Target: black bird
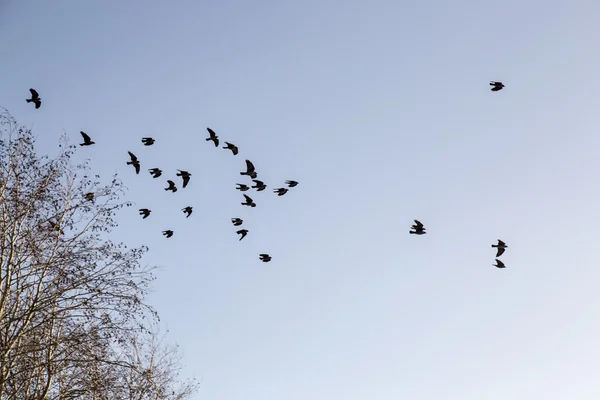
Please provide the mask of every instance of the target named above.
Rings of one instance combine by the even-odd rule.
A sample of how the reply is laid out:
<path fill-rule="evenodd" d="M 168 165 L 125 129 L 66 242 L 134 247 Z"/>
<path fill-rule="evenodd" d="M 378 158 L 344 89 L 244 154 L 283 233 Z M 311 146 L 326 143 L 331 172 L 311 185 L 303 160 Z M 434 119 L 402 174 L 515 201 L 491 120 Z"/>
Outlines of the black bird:
<path fill-rule="evenodd" d="M 250 160 L 245 160 L 247 169 L 246 172 L 240 172 L 240 175 L 247 175 L 251 177 L 251 179 L 256 179 L 257 177 L 257 173 L 255 172 L 255 168 L 253 164 Z"/>
<path fill-rule="evenodd" d="M 238 218 L 232 218 L 231 220 L 234 226 L 238 226 L 242 225 L 243 221 L 242 219 Z"/>
<path fill-rule="evenodd" d="M 167 191 L 171 190 L 173 193 L 177 192 L 177 189 L 174 182 L 170 180 L 166 181 L 168 182 L 169 186 L 163 190 Z"/>
<path fill-rule="evenodd" d="M 182 187 L 185 188 L 187 185 L 190 179 L 191 175 L 189 172 L 181 170 L 177 170 L 180 171 L 175 175 L 182 177 L 183 183 Z"/>
<path fill-rule="evenodd" d="M 36 110 L 37 109 L 39 109 L 41 105 L 41 98 L 40 98 L 38 93 L 35 89 L 31 88 L 30 89 L 31 95 L 31 99 L 26 99 L 26 102 L 29 103 L 34 102 Z"/>
<path fill-rule="evenodd" d="M 285 188 L 276 188 L 278 189 L 274 189 L 274 193 L 277 193 L 278 196 L 282 196 L 287 193 L 289 189 Z"/>
<path fill-rule="evenodd" d="M 258 192 L 259 191 L 264 191 L 262 190 L 266 189 L 267 185 L 263 183 L 263 182 L 259 180 L 253 179 L 252 181 L 256 183 L 256 185 L 252 186 L 252 188 L 256 188 Z"/>
<path fill-rule="evenodd" d="M 491 83 L 490 81 L 490 85 L 494 87 L 490 89 L 492 90 L 490 91 L 497 91 L 501 90 L 506 86 L 501 82 L 492 81 Z"/>
<path fill-rule="evenodd" d="M 290 180 L 286 180 L 285 182 L 288 186 L 289 187 L 294 187 L 298 185 L 298 182 L 296 181 Z"/>
<path fill-rule="evenodd" d="M 192 211 L 193 207 L 189 206 L 186 207 L 181 210 L 188 215 L 185 217 L 188 218 L 192 213 Z"/>
<path fill-rule="evenodd" d="M 498 268 L 506 268 L 504 263 L 501 261 L 497 259 L 495 260 L 497 264 L 494 264 L 492 265 Z"/>
<path fill-rule="evenodd" d="M 162 170 L 158 168 L 151 168 L 153 169 L 149 169 L 151 175 L 153 175 L 153 178 L 157 178 L 161 176 L 162 174 Z"/>
<path fill-rule="evenodd" d="M 173 231 L 171 230 L 165 230 L 167 231 L 163 231 L 162 234 L 167 238 L 169 238 L 173 236 Z"/>
<path fill-rule="evenodd" d="M 52 221 L 49 221 L 50 227 L 51 225 L 52 230 L 57 231 L 61 234 L 64 235 L 64 231 L 62 230 L 58 224 Z"/>
<path fill-rule="evenodd" d="M 425 229 L 423 225 L 420 221 L 416 220 L 414 220 L 415 224 L 411 226 L 412 231 L 409 231 L 410 234 L 414 234 L 421 235 L 426 234 Z"/>
<path fill-rule="evenodd" d="M 236 189 L 241 191 L 245 191 L 249 190 L 249 186 L 245 185 L 246 184 L 241 184 L 237 183 L 236 185 L 237 185 Z"/>
<path fill-rule="evenodd" d="M 84 142 L 85 143 L 81 143 L 80 146 L 88 146 L 96 143 L 90 139 L 92 138 L 90 138 L 85 132 L 81 131 L 80 132 L 81 136 L 82 135 Z"/>
<path fill-rule="evenodd" d="M 263 262 L 267 262 L 271 261 L 271 256 L 267 254 L 260 254 L 259 257 Z"/>
<path fill-rule="evenodd" d="M 252 207 L 256 207 L 256 205 L 253 200 L 248 196 L 244 194 L 244 196 L 246 200 L 246 202 L 240 204 Z"/>
<path fill-rule="evenodd" d="M 206 128 L 209 133 L 210 137 L 205 139 L 207 140 L 205 141 L 213 141 L 215 145 L 215 147 L 218 147 L 219 145 L 219 141 L 218 137 L 214 131 L 210 128 L 206 127 L 208 128 Z"/>
<path fill-rule="evenodd" d="M 248 231 L 247 229 L 240 229 L 242 230 L 238 230 L 236 233 L 241 235 L 240 239 L 239 239 L 240 241 L 247 235 Z"/>
<path fill-rule="evenodd" d="M 153 138 L 149 137 L 142 138 L 142 143 L 146 146 L 150 146 L 155 143 L 155 140 Z"/>
<path fill-rule="evenodd" d="M 151 211 L 152 210 L 148 209 L 144 208 L 145 209 L 139 209 L 139 214 L 142 215 L 143 215 L 143 219 L 147 218 L 150 215 Z"/>
<path fill-rule="evenodd" d="M 95 196 L 93 192 L 89 192 L 85 194 L 85 198 L 89 201 L 95 200 L 94 199 Z"/>
<path fill-rule="evenodd" d="M 491 245 L 491 247 L 496 247 L 497 249 L 497 251 L 496 258 L 501 256 L 505 251 L 505 249 L 509 246 L 506 246 L 505 242 L 501 241 L 503 240 L 498 239 L 498 244 L 496 245 Z"/>
<path fill-rule="evenodd" d="M 134 166 L 135 170 L 136 170 L 136 174 L 139 174 L 140 170 L 140 163 L 136 156 L 131 152 L 129 150 L 128 153 L 130 155 L 131 161 L 126 163 L 128 164 L 126 165 L 130 165 Z"/>
<path fill-rule="evenodd" d="M 227 145 L 222 148 L 225 149 L 229 149 L 232 151 L 233 155 L 237 155 L 238 153 L 238 147 L 235 145 L 231 143 L 227 142 L 224 143 Z"/>

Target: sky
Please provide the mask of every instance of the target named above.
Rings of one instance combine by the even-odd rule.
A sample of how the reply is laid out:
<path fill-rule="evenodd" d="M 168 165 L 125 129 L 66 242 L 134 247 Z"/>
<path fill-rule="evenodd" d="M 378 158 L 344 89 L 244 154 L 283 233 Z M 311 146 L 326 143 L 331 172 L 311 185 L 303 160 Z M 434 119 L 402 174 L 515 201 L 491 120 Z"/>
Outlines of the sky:
<path fill-rule="evenodd" d="M 98 144 L 77 151 L 76 162 L 89 158 L 92 168 L 107 181 L 117 172 L 135 205 L 121 213 L 113 239 L 151 247 L 143 263 L 160 267 L 149 300 L 183 353 L 183 376 L 201 380 L 197 400 L 319 400 L 458 399 L 462 400 L 597 399 L 600 393 L 599 248 L 600 226 L 598 128 L 600 53 L 598 49 L 600 3 L 592 1 L 394 1 L 390 0 L 218 1 L 20 1 L 0 0 L 0 102 L 19 122 L 34 129 L 41 154 L 57 154 L 59 137 L 65 131 L 78 144 L 82 129 Z M 250 158 L 269 189 L 252 195 L 258 207 L 243 207 L 235 184 L 250 181 L 238 174 Z M 189 186 L 173 194 L 162 189 L 179 168 L 193 173 Z M 237 157 L 207 141 L 206 127 L 240 148 Z M 497 238 L 507 242 L 503 270 L 493 267 Z M 37 89 L 44 103 L 38 111 L 25 102 L 30 86 Z M 250 234 L 239 242 L 231 218 L 241 217 Z M 300 183 L 281 198 L 271 192 L 290 178 Z M 427 236 L 407 234 L 415 218 L 425 223 Z M 125 164 L 132 150 L 142 163 L 140 176 Z M 159 166 L 165 175 L 154 181 L 145 169 Z M 502 92 L 490 92 L 492 79 L 506 83 Z M 154 212 L 143 221 L 136 209 L 148 207 Z M 157 141 L 147 148 L 139 140 L 148 135 Z M 181 208 L 193 205 L 193 215 L 186 220 Z M 263 251 L 273 257 L 269 264 L 257 259 Z M 165 228 L 175 230 L 170 240 L 160 234 Z"/>

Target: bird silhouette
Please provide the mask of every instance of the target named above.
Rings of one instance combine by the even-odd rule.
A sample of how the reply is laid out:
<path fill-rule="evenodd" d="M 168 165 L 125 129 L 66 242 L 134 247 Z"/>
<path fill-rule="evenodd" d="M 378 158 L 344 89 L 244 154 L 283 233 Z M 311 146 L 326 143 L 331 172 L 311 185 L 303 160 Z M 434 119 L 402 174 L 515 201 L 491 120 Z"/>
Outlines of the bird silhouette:
<path fill-rule="evenodd" d="M 166 230 L 162 232 L 163 235 L 167 238 L 168 238 L 172 237 L 174 232 L 171 230 Z"/>
<path fill-rule="evenodd" d="M 492 265 L 498 268 L 506 268 L 505 264 L 501 261 L 498 259 L 495 260 L 497 264 L 494 264 Z"/>
<path fill-rule="evenodd" d="M 498 244 L 496 245 L 491 245 L 492 248 L 496 247 L 497 249 L 497 251 L 496 258 L 501 256 L 505 251 L 506 248 L 508 247 L 502 240 L 498 239 Z"/>
<path fill-rule="evenodd" d="M 205 141 L 213 141 L 215 145 L 215 147 L 218 147 L 219 145 L 219 141 L 218 137 L 214 131 L 210 128 L 206 127 L 208 128 L 206 128 L 209 133 L 210 137 L 205 139 L 207 140 Z"/>
<path fill-rule="evenodd" d="M 26 102 L 29 103 L 33 102 L 35 104 L 35 108 L 38 109 L 40 108 L 41 104 L 41 98 L 40 98 L 38 93 L 35 89 L 31 88 L 29 90 L 31 93 L 31 99 L 26 99 Z"/>
<path fill-rule="evenodd" d="M 127 162 L 127 165 L 133 165 L 136 171 L 136 174 L 139 174 L 140 170 L 140 163 L 136 156 L 131 152 L 129 150 L 128 153 L 130 155 L 131 161 Z"/>
<path fill-rule="evenodd" d="M 59 232 L 62 235 L 64 235 L 64 231 L 62 230 L 58 224 L 52 221 L 48 221 L 52 230 Z"/>
<path fill-rule="evenodd" d="M 244 194 L 244 195 L 246 202 L 240 204 L 252 207 L 256 207 L 256 205 L 253 200 L 249 196 Z"/>
<path fill-rule="evenodd" d="M 278 196 L 282 196 L 286 194 L 287 193 L 289 189 L 285 188 L 278 188 L 273 190 L 275 194 L 276 192 Z"/>
<path fill-rule="evenodd" d="M 82 135 L 84 142 L 85 143 L 81 143 L 80 146 L 89 146 L 93 144 L 95 144 L 95 142 L 91 140 L 91 138 L 85 132 L 81 131 L 80 132 L 81 136 Z"/>
<path fill-rule="evenodd" d="M 142 215 L 143 215 L 143 219 L 147 218 L 150 215 L 151 211 L 150 209 L 144 208 L 143 209 L 139 209 L 139 214 Z"/>
<path fill-rule="evenodd" d="M 255 172 L 255 168 L 253 164 L 250 160 L 245 160 L 246 164 L 246 168 L 247 168 L 245 172 L 240 172 L 240 175 L 247 175 L 251 177 L 251 179 L 253 179 L 257 178 L 257 173 Z"/>
<path fill-rule="evenodd" d="M 491 83 L 490 81 L 490 85 L 494 87 L 490 89 L 492 90 L 490 91 L 499 91 L 501 90 L 506 86 L 501 82 L 492 81 Z"/>
<path fill-rule="evenodd" d="M 240 239 L 239 239 L 240 241 L 247 235 L 248 231 L 247 229 L 240 229 L 242 230 L 238 230 L 236 233 L 241 235 Z"/>
<path fill-rule="evenodd" d="M 150 137 L 146 137 L 141 139 L 142 143 L 146 146 L 150 146 L 154 144 L 155 142 L 156 141 L 152 138 Z"/>
<path fill-rule="evenodd" d="M 192 213 L 192 211 L 193 207 L 189 206 L 186 207 L 181 210 L 188 215 L 185 217 L 188 218 Z"/>
<path fill-rule="evenodd" d="M 176 187 L 174 182 L 170 180 L 167 181 L 169 185 L 168 187 L 163 190 L 167 191 L 171 190 L 173 193 L 177 192 L 177 187 Z"/>
<path fill-rule="evenodd" d="M 426 234 L 425 229 L 423 225 L 420 221 L 416 220 L 414 220 L 415 224 L 411 226 L 411 228 L 412 230 L 408 232 L 411 234 L 421 235 Z"/>
<path fill-rule="evenodd" d="M 95 196 L 93 192 L 89 192 L 85 194 L 85 198 L 89 201 L 95 200 L 94 199 Z"/>
<path fill-rule="evenodd" d="M 175 175 L 182 177 L 183 183 L 182 187 L 185 188 L 189 182 L 190 180 L 191 175 L 188 171 L 178 170 L 179 172 Z"/>
<path fill-rule="evenodd" d="M 271 261 L 271 256 L 268 254 L 260 254 L 259 256 L 260 260 L 264 262 L 268 262 Z"/>
<path fill-rule="evenodd" d="M 153 177 L 153 178 L 157 178 L 161 176 L 162 174 L 162 170 L 158 168 L 153 168 L 148 170 Z"/>
<path fill-rule="evenodd" d="M 238 226 L 242 225 L 243 221 L 242 219 L 238 218 L 232 218 L 231 220 L 234 226 Z"/>
<path fill-rule="evenodd" d="M 298 182 L 296 181 L 290 180 L 286 180 L 285 182 L 288 186 L 289 187 L 294 187 L 298 185 Z"/>
<path fill-rule="evenodd" d="M 251 187 L 254 189 L 256 189 L 257 192 L 261 192 L 267 188 L 267 185 L 262 181 L 257 180 L 259 179 L 252 179 L 252 183 L 253 182 L 257 184 Z"/>
<path fill-rule="evenodd" d="M 245 185 L 246 184 L 241 184 L 237 183 L 236 185 L 237 185 L 236 189 L 241 191 L 245 191 L 249 190 L 249 186 Z"/>
<path fill-rule="evenodd" d="M 227 142 L 224 143 L 227 145 L 222 148 L 224 149 L 228 149 L 232 151 L 233 155 L 237 155 L 238 153 L 238 147 L 235 145 L 231 143 Z"/>

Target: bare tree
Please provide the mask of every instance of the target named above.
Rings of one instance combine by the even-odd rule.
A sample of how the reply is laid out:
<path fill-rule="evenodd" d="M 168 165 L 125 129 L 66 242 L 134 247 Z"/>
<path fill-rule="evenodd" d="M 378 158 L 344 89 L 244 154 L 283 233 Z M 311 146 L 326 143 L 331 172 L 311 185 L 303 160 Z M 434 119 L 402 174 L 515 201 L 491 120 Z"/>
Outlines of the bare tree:
<path fill-rule="evenodd" d="M 109 185 L 101 186 L 99 176 L 92 174 L 87 162 L 73 167 L 71 159 L 76 146 L 69 146 L 66 136 L 61 137 L 61 153 L 54 159 L 36 154 L 31 131 L 22 127 L 5 111 L 0 116 L 0 399 L 68 399 L 72 398 L 159 399 L 168 397 L 123 396 L 125 391 L 117 391 L 125 371 L 137 382 L 148 374 L 127 352 L 138 348 L 130 345 L 152 333 L 159 317 L 154 309 L 144 302 L 150 283 L 154 279 L 150 268 L 141 268 L 140 259 L 148 251 L 146 247 L 130 249 L 125 245 L 113 243 L 107 236 L 117 224 L 114 218 L 117 210 L 132 204 L 118 201 L 124 193 L 123 185 L 115 176 Z M 153 369 L 152 379 L 158 386 L 154 393 L 163 393 L 174 382 L 159 377 L 176 375 L 175 363 Z M 189 398 L 191 393 L 183 389 L 183 397 L 170 397 L 180 399 Z M 105 382 L 113 382 L 114 387 L 107 386 Z"/>

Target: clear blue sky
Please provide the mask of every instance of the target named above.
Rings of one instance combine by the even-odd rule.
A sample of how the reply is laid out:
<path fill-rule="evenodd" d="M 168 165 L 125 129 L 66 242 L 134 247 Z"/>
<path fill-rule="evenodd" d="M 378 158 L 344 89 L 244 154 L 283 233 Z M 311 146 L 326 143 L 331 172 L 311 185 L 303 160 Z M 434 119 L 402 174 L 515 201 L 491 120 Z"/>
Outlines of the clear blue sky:
<path fill-rule="evenodd" d="M 599 129 L 600 55 L 598 49 L 600 5 L 597 1 L 350 1 L 316 0 L 294 1 L 6 1 L 0 2 L 0 104 L 39 135 L 40 151 L 53 154 L 63 129 L 79 144 L 79 130 L 87 131 L 98 144 L 77 153 L 106 179 L 118 171 L 136 205 L 122 214 L 115 238 L 151 247 L 145 263 L 161 266 L 151 299 L 184 353 L 185 374 L 203 380 L 198 399 L 221 400 L 391 399 L 522 400 L 598 399 L 600 395 L 600 306 L 598 248 L 600 233 Z M 257 208 L 241 207 L 242 195 L 234 189 L 247 157 L 270 188 L 254 196 Z M 174 194 L 164 191 L 165 179 L 152 180 L 146 169 L 157 166 L 173 177 L 178 167 L 193 173 L 189 187 Z M 241 148 L 238 157 L 205 141 L 206 126 Z M 501 237 L 508 245 L 505 270 L 495 269 L 493 243 Z M 240 243 L 229 218 L 242 216 L 250 234 Z M 144 171 L 139 177 L 126 165 L 128 149 L 139 155 Z M 270 191 L 290 178 L 301 184 L 281 198 Z M 25 102 L 30 86 L 37 89 L 44 101 L 39 111 Z M 414 217 L 429 229 L 426 237 L 407 234 Z M 489 80 L 505 81 L 504 91 L 490 93 Z M 260 252 L 270 252 L 274 260 L 266 265 L 257 259 Z M 155 212 L 145 221 L 136 214 L 144 206 Z M 152 135 L 158 143 L 146 149 L 139 140 Z M 194 205 L 194 214 L 186 220 L 180 208 Z M 176 235 L 166 240 L 160 231 L 171 228 Z"/>

